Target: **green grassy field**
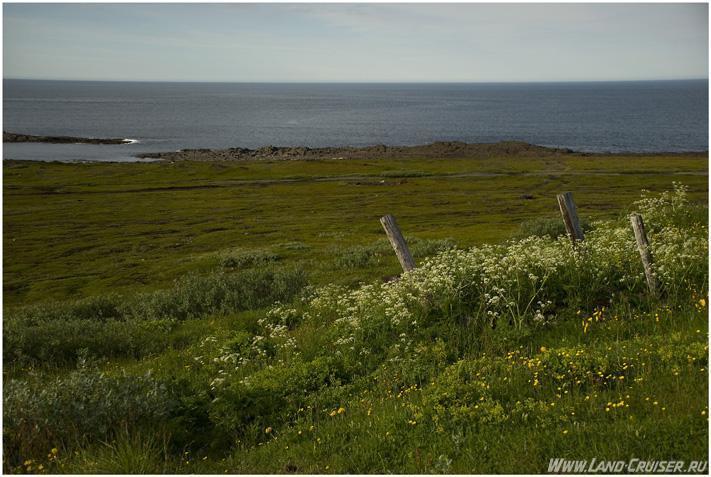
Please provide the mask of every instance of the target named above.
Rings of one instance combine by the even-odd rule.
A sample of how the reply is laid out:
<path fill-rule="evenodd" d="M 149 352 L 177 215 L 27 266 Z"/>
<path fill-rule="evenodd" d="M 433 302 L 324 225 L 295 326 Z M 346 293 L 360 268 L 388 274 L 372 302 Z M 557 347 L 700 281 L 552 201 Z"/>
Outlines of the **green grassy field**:
<path fill-rule="evenodd" d="M 353 246 L 368 246 L 384 237 L 378 218 L 388 212 L 396 216 L 405 234 L 424 239 L 452 239 L 461 247 L 499 241 L 517 233 L 522 221 L 535 218 L 559 218 L 555 194 L 565 190 L 573 191 L 582 217 L 609 218 L 621 213 L 644 187 L 654 192 L 669 188 L 674 179 L 689 185 L 692 201 L 707 201 L 707 160 L 704 156 L 596 157 L 553 157 L 537 159 L 504 158 L 487 160 L 290 161 L 230 163 L 72 164 L 12 162 L 4 164 L 4 306 L 56 299 L 70 299 L 115 291 L 162 288 L 189 271 L 205 271 L 215 266 L 215 254 L 241 250 L 268 250 L 286 261 L 302 262 L 318 283 L 349 283 L 397 273 L 397 262 L 389 254 L 359 270 L 332 270 L 333 257 Z"/>
<path fill-rule="evenodd" d="M 708 445 L 707 234 L 708 160 L 703 156 L 553 156 L 540 158 L 341 161 L 337 160 L 219 163 L 72 164 L 3 162 L 4 329 L 4 470 L 8 472 L 403 473 L 545 472 L 550 458 L 706 460 Z M 658 298 L 649 297 L 626 213 L 640 211 L 646 220 L 663 290 Z M 419 267 L 395 283 L 382 280 L 400 272 L 377 219 L 388 212 L 398 217 Z M 562 234 L 555 193 L 572 190 L 587 232 L 585 243 L 575 250 Z M 652 192 L 639 202 L 642 188 Z"/>

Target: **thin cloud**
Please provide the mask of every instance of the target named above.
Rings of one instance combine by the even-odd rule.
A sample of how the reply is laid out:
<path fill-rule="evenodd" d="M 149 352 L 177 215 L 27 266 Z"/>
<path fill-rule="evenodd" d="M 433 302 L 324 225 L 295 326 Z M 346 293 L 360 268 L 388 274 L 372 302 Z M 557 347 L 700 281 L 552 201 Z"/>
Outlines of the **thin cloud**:
<path fill-rule="evenodd" d="M 10 4 L 4 6 L 4 77 L 46 78 L 231 81 L 527 81 L 605 79 L 646 79 L 708 77 L 708 5 L 702 4 L 193 4 Z"/>

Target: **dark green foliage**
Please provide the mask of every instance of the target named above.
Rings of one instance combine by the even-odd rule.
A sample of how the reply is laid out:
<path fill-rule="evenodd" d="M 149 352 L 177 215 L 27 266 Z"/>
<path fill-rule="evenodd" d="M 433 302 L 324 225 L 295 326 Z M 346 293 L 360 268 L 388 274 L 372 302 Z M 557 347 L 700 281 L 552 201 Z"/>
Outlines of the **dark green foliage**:
<path fill-rule="evenodd" d="M 217 273 L 205 276 L 197 275 L 189 275 L 176 281 L 172 289 L 143 295 L 131 302 L 127 307 L 127 315 L 137 318 L 148 319 L 157 319 L 170 318 L 181 320 L 196 318 L 209 314 L 223 314 L 237 311 L 261 308 L 276 301 L 288 301 L 298 293 L 306 284 L 306 276 L 302 269 L 288 268 L 284 269 L 266 268 L 245 271 L 233 274 Z"/>
<path fill-rule="evenodd" d="M 556 238 L 567 233 L 561 216 L 553 218 L 543 218 L 545 217 L 530 219 L 522 222 L 520 226 L 519 237 L 523 238 L 532 236 Z M 591 227 L 589 221 L 580 216 L 579 220 L 584 233 L 590 230 Z"/>
<path fill-rule="evenodd" d="M 286 420 L 299 414 L 299 410 L 304 408 L 310 395 L 326 387 L 337 387 L 343 384 L 342 375 L 339 371 L 338 361 L 328 357 L 320 357 L 310 362 L 294 362 L 288 367 L 271 367 L 252 374 L 247 382 L 228 382 L 216 393 L 216 397 L 210 406 L 210 417 L 217 429 L 228 435 L 236 435 L 250 442 L 258 442 L 271 436 L 265 436 L 264 429 L 270 427 L 276 429 L 283 426 Z"/>
<path fill-rule="evenodd" d="M 268 268 L 230 274 L 216 273 L 204 276 L 190 275 L 176 281 L 171 289 L 142 294 L 126 299 L 116 296 L 98 297 L 67 304 L 47 304 L 13 310 L 5 316 L 3 331 L 3 356 L 6 364 L 50 363 L 59 365 L 76 360 L 78 350 L 85 349 L 92 355 L 108 357 L 125 356 L 140 357 L 164 350 L 168 342 L 160 338 L 178 322 L 210 315 L 219 315 L 264 307 L 276 301 L 290 301 L 307 283 L 305 274 L 301 269 L 289 268 L 280 269 Z"/>
<path fill-rule="evenodd" d="M 112 437 L 117 430 L 129 428 L 149 428 L 166 419 L 177 403 L 167 387 L 150 376 L 109 376 L 95 369 L 84 368 L 57 378 L 34 376 L 26 380 L 5 380 L 3 418 L 5 460 L 18 462 L 22 456 L 42 456 L 52 448 L 65 444 L 81 445 Z"/>
<path fill-rule="evenodd" d="M 371 267 L 383 262 L 385 257 L 391 257 L 394 253 L 390 244 L 386 239 L 381 239 L 369 245 L 365 246 L 360 245 L 349 247 L 345 249 L 332 248 L 332 250 L 335 256 L 334 263 L 337 268 L 344 269 L 355 269 Z M 452 239 L 423 239 L 411 236 L 406 236 L 405 238 L 411 253 L 416 260 L 431 256 L 443 251 L 454 248 L 456 245 Z"/>
<path fill-rule="evenodd" d="M 222 254 L 220 258 L 220 263 L 222 267 L 232 269 L 239 269 L 248 268 L 256 266 L 263 266 L 272 262 L 279 260 L 280 256 L 272 252 L 261 250 L 239 250 Z"/>
<path fill-rule="evenodd" d="M 116 357 L 121 356 L 139 358 L 165 349 L 165 341 L 158 338 L 174 327 L 175 321 L 170 319 L 145 320 L 133 319 L 114 320 L 103 322 L 92 319 L 80 318 L 69 318 L 49 319 L 31 324 L 9 317 L 4 321 L 3 332 L 3 356 L 6 366 L 17 365 L 43 364 L 47 366 L 59 366 L 76 361 L 79 350 L 86 349 L 93 355 L 108 357 Z"/>

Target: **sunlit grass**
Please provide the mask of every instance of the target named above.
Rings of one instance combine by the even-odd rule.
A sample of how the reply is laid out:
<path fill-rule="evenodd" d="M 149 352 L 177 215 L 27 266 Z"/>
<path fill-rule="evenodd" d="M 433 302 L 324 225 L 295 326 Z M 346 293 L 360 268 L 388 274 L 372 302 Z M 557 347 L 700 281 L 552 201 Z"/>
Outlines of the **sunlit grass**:
<path fill-rule="evenodd" d="M 357 174 L 380 166 L 372 175 L 403 176 L 404 163 L 346 164 L 342 170 L 327 161 L 292 163 L 204 164 L 148 165 L 6 165 L 5 215 L 4 412 L 4 468 L 5 472 L 218 473 L 544 473 L 550 458 L 704 460 L 708 446 L 708 244 L 705 176 L 686 176 L 686 185 L 637 201 L 642 186 L 655 191 L 671 189 L 669 158 L 651 157 L 629 162 L 628 174 L 601 176 L 443 177 L 446 173 L 493 168 L 487 161 L 414 161 L 406 183 L 394 187 L 353 185 L 347 180 L 224 187 L 214 181 L 267 179 L 272 175 Z M 382 279 L 400 272 L 376 219 L 385 212 L 395 213 L 409 240 L 419 268 L 395 282 Z M 635 210 L 645 216 L 662 290 L 659 299 L 649 296 L 626 213 Z M 589 219 L 585 242 L 574 249 L 566 238 L 557 236 L 555 192 L 573 190 L 581 215 Z M 617 161 L 556 158 L 501 162 L 502 170 L 583 170 L 594 167 L 623 168 Z M 217 188 L 155 192 L 119 192 L 123 190 L 208 182 Z M 678 167 L 705 172 L 705 159 L 679 157 Z M 64 187 L 64 193 L 46 194 L 50 187 Z M 519 198 L 533 189 L 534 199 Z"/>

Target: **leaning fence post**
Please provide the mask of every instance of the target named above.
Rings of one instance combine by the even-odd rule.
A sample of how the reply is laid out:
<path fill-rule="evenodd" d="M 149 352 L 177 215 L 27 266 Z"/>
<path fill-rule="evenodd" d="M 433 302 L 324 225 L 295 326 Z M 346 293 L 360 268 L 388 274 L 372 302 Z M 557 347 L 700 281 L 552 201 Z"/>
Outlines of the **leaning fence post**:
<path fill-rule="evenodd" d="M 557 195 L 557 198 L 559 206 L 567 232 L 573 243 L 584 240 L 584 234 L 580 225 L 576 207 L 571 192 L 566 192 Z"/>
<path fill-rule="evenodd" d="M 393 216 L 388 214 L 382 217 L 380 221 L 395 252 L 402 267 L 405 272 L 409 271 L 415 268 L 415 263 L 404 239 Z"/>
<path fill-rule="evenodd" d="M 652 295 L 656 295 L 659 287 L 656 277 L 653 272 L 653 258 L 651 253 L 647 236 L 645 231 L 645 227 L 641 215 L 634 213 L 630 217 L 631 224 L 634 231 L 638 249 L 640 254 L 649 290 Z"/>

